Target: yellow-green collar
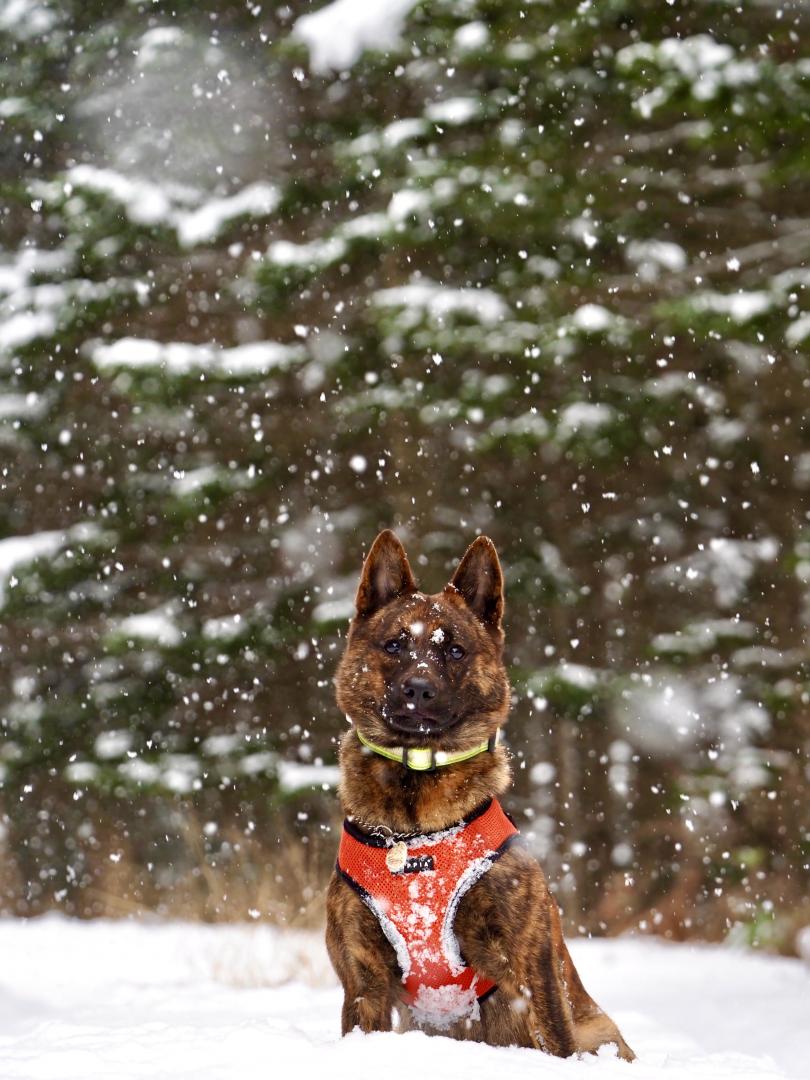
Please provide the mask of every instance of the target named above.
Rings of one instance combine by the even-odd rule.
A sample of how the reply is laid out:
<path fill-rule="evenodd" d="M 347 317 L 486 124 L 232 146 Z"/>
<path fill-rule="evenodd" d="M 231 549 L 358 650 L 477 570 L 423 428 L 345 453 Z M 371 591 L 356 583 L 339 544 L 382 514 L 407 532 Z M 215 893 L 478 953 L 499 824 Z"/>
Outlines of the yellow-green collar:
<path fill-rule="evenodd" d="M 485 752 L 494 750 L 499 741 L 500 729 L 488 740 L 468 750 L 451 753 L 427 747 L 412 748 L 394 747 L 384 747 L 370 741 L 356 728 L 356 732 L 360 742 L 371 751 L 385 758 L 396 762 L 413 771 L 428 771 L 466 761 Z"/>

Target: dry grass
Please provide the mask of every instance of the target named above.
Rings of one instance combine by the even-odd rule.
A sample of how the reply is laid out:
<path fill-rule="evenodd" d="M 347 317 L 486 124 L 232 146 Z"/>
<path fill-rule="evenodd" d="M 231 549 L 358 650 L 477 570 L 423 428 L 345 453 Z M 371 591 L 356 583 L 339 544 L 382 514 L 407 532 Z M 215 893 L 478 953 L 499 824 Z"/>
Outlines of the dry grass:
<path fill-rule="evenodd" d="M 127 917 L 153 915 L 167 918 L 214 923 L 262 922 L 293 929 L 322 928 L 325 917 L 325 889 L 334 856 L 335 840 L 327 835 L 323 840 L 303 839 L 283 826 L 271 837 L 247 836 L 235 827 L 218 834 L 214 852 L 206 839 L 203 820 L 192 811 L 185 814 L 179 832 L 180 845 L 171 863 L 155 867 L 136 857 L 133 843 L 115 831 L 97 835 L 92 850 L 85 852 L 86 866 L 82 881 L 67 890 L 41 891 L 33 901 L 31 890 L 26 887 L 25 875 L 12 850 L 0 840 L 0 914 L 32 915 L 55 909 L 80 917 Z"/>

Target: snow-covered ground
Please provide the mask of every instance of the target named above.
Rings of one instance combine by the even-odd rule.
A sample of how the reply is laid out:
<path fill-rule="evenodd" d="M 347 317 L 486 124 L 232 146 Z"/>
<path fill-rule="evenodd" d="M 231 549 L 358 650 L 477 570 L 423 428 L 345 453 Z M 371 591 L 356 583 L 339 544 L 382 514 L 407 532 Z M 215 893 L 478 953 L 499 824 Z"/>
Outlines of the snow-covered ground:
<path fill-rule="evenodd" d="M 318 935 L 280 933 L 264 926 L 209 927 L 200 925 L 106 921 L 87 924 L 50 917 L 33 921 L 0 920 L 0 1079 L 5 1080 L 133 1080 L 192 1077 L 196 1080 L 269 1080 L 278 1075 L 366 1080 L 468 1076 L 599 1078 L 698 1080 L 802 1078 L 810 1077 L 810 969 L 802 963 L 712 947 L 669 946 L 642 938 L 573 943 L 574 956 L 587 987 L 616 1020 L 639 1057 L 631 1066 L 604 1052 L 597 1058 L 558 1060 L 524 1049 L 497 1049 L 414 1033 L 338 1036 L 340 996 Z"/>

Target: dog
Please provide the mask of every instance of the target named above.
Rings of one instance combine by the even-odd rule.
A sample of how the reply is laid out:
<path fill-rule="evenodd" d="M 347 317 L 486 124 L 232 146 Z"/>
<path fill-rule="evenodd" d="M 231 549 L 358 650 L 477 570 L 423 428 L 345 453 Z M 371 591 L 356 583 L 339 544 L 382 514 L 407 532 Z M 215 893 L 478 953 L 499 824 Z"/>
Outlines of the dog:
<path fill-rule="evenodd" d="M 351 724 L 341 740 L 339 795 L 346 815 L 336 867 L 328 887 L 326 942 L 330 958 L 343 986 L 342 1033 L 390 1031 L 396 1011 L 399 1031 L 411 1028 L 494 1045 L 532 1047 L 563 1058 L 614 1043 L 622 1059 L 635 1058 L 616 1026 L 585 991 L 563 939 L 559 910 L 538 864 L 521 843 L 516 828 L 497 802 L 511 782 L 509 758 L 498 737 L 510 709 L 510 688 L 503 660 L 503 575 L 493 542 L 481 535 L 470 545 L 445 590 L 432 596 L 419 592 L 403 546 L 388 529 L 377 537 L 363 565 L 353 618 L 335 680 L 337 703 Z"/>

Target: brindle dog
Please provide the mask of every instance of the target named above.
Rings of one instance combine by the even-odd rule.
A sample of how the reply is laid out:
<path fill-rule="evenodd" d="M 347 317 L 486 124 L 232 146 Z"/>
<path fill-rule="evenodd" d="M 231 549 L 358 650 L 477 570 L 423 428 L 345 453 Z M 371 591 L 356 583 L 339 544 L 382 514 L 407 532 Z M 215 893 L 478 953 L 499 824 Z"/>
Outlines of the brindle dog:
<path fill-rule="evenodd" d="M 511 777 L 507 751 L 499 745 L 466 761 L 425 772 L 415 772 L 364 747 L 357 734 L 382 747 L 432 747 L 450 755 L 490 739 L 507 720 L 511 692 L 502 659 L 503 578 L 496 550 L 488 537 L 478 537 L 465 553 L 449 585 L 437 595 L 419 593 L 404 550 L 396 536 L 388 529 L 377 537 L 364 564 L 346 649 L 336 677 L 337 701 L 352 725 L 342 739 L 340 794 L 344 811 L 359 827 L 385 834 L 419 835 L 446 829 L 509 788 Z M 455 933 L 466 963 L 498 988 L 480 1004 L 480 1019 L 458 1021 L 445 1035 L 500 1045 L 532 1047 L 563 1057 L 613 1043 L 625 1061 L 635 1057 L 616 1026 L 585 991 L 563 939 L 559 912 L 539 865 L 521 844 L 515 844 L 463 895 L 455 920 Z M 328 888 L 326 937 L 329 955 L 344 987 L 342 1031 L 386 1031 L 392 1028 L 392 1009 L 396 1008 L 401 1028 L 410 1026 L 409 1011 L 402 1003 L 402 974 L 394 951 L 373 912 L 337 872 Z"/>

